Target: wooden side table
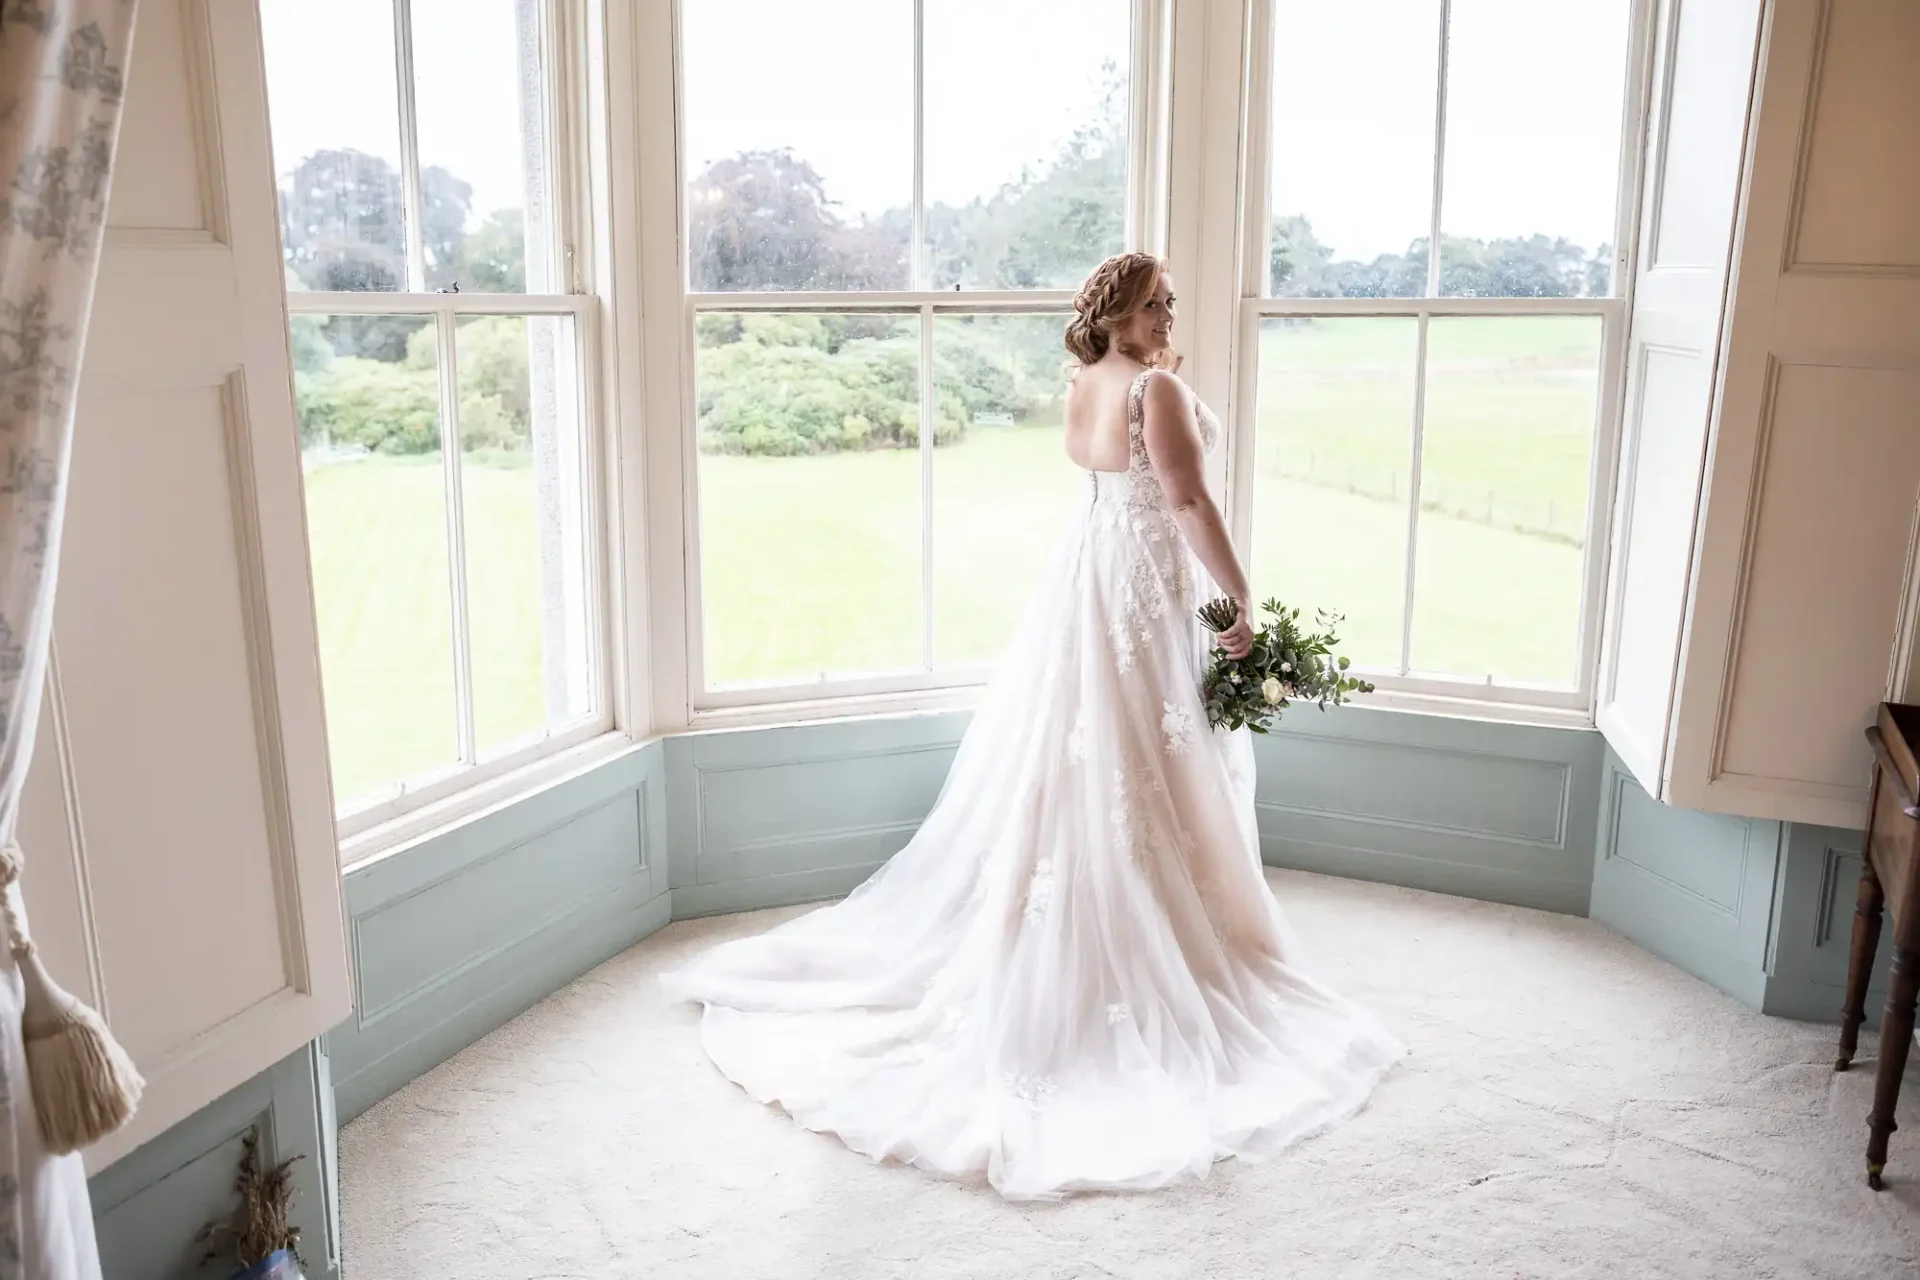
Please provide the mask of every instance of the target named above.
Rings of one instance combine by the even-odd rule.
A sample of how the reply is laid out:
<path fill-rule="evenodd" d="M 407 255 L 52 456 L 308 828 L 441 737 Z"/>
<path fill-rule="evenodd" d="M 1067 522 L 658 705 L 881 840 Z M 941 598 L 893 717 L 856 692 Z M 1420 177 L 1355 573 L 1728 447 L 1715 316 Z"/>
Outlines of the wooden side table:
<path fill-rule="evenodd" d="M 1902 1079 L 1914 1037 L 1916 995 L 1920 990 L 1920 812 L 1920 705 L 1882 703 L 1874 726 L 1865 731 L 1876 761 L 1871 790 L 1836 1071 L 1848 1070 L 1854 1054 L 1885 909 L 1892 915 L 1894 936 L 1890 989 L 1882 1019 L 1874 1103 L 1869 1117 L 1868 1186 L 1880 1190 Z"/>

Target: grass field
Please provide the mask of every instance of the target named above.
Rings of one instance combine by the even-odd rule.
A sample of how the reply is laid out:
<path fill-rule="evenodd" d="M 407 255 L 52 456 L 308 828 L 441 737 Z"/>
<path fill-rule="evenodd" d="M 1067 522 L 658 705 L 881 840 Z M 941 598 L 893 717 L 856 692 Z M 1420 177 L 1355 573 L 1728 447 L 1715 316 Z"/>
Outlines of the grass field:
<path fill-rule="evenodd" d="M 1585 503 L 1599 337 L 1597 320 L 1534 318 L 1432 322 L 1411 660 L 1419 670 L 1565 684 L 1574 681 Z M 915 668 L 923 659 L 921 477 L 916 453 L 877 452 L 800 458 L 702 457 L 699 464 L 707 676 L 716 685 Z M 1402 632 L 1415 333 L 1411 320 L 1347 319 L 1270 327 L 1263 334 L 1252 556 L 1255 594 L 1344 611 L 1346 651 L 1366 666 L 1397 666 Z M 337 793 L 344 803 L 454 761 L 453 679 L 440 459 L 372 459 L 315 469 L 306 487 Z M 1063 458 L 1058 427 L 977 428 L 964 443 L 937 451 L 932 492 L 933 656 L 940 667 L 987 664 L 1001 651 L 1072 512 L 1089 497 L 1088 479 Z M 477 741 L 483 754 L 541 726 L 544 714 L 532 471 L 523 465 L 468 458 L 464 470 Z"/>

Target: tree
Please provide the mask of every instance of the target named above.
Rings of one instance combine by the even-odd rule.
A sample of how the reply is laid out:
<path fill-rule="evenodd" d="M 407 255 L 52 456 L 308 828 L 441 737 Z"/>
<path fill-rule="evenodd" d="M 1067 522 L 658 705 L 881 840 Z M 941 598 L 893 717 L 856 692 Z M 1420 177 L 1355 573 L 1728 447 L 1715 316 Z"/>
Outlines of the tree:
<path fill-rule="evenodd" d="M 404 286 L 406 273 L 403 202 L 399 177 L 384 159 L 353 150 L 322 150 L 306 158 L 289 173 L 279 189 L 286 263 L 308 288 L 323 290 L 393 290 Z"/>
<path fill-rule="evenodd" d="M 461 263 L 455 275 L 465 291 L 520 293 L 526 290 L 524 216 L 519 208 L 495 210 L 477 229 L 466 237 Z"/>
<path fill-rule="evenodd" d="M 472 187 L 439 166 L 430 166 L 421 171 L 421 224 L 424 280 L 428 288 L 445 288 L 458 281 L 472 205 Z"/>
<path fill-rule="evenodd" d="M 1583 248 L 1563 238 L 1535 235 L 1523 238 L 1506 238 L 1489 241 L 1450 237 L 1442 239 L 1441 266 L 1442 292 L 1448 296 L 1527 297 L 1578 297 L 1586 284 L 1588 256 Z"/>
<path fill-rule="evenodd" d="M 1270 289 L 1275 296 L 1302 297 L 1330 296 L 1324 275 L 1332 257 L 1332 249 L 1318 241 L 1308 220 L 1301 215 L 1285 215 L 1273 219 L 1269 247 Z"/>
<path fill-rule="evenodd" d="M 1613 252 L 1610 244 L 1604 243 L 1597 247 L 1586 265 L 1585 295 L 1593 297 L 1606 296 L 1612 292 Z"/>
<path fill-rule="evenodd" d="M 390 291 L 404 289 L 407 283 L 405 204 L 400 175 L 385 159 L 350 149 L 316 151 L 298 164 L 281 183 L 280 198 L 286 263 L 309 289 L 345 291 Z M 457 280 L 466 244 L 472 197 L 472 186 L 434 165 L 421 172 L 423 266 L 430 286 L 440 287 Z"/>
<path fill-rule="evenodd" d="M 1053 160 L 1004 185 L 990 198 L 959 206 L 934 203 L 926 211 L 933 287 L 1076 288 L 1099 261 L 1124 246 L 1126 174 L 1126 81 L 1115 64 L 1107 64 L 1101 105 L 1091 121 L 1076 130 Z"/>
<path fill-rule="evenodd" d="M 907 235 L 898 222 L 848 227 L 834 211 L 818 171 L 786 149 L 748 152 L 711 164 L 689 188 L 689 245 L 694 288 L 709 291 L 905 288 Z"/>
<path fill-rule="evenodd" d="M 1444 236 L 1441 241 L 1440 290 L 1445 297 L 1563 297 L 1600 295 L 1607 292 L 1611 271 L 1611 249 L 1604 244 L 1590 257 L 1582 247 L 1564 238 L 1535 236 L 1489 240 Z M 1412 242 L 1403 254 L 1381 254 L 1369 261 L 1335 259 L 1331 248 L 1319 242 L 1307 218 L 1294 214 L 1275 217 L 1270 235 L 1269 272 L 1275 294 L 1293 297 L 1413 297 L 1427 292 L 1428 242 L 1424 236 Z"/>

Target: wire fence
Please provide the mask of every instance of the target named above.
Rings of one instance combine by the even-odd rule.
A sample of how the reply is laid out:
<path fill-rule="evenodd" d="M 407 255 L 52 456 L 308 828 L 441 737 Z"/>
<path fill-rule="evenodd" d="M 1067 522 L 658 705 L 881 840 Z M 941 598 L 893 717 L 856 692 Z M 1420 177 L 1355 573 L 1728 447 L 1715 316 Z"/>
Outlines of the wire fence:
<path fill-rule="evenodd" d="M 1547 499 L 1533 499 L 1455 484 L 1430 475 L 1422 477 L 1420 507 L 1424 511 L 1577 548 L 1584 545 L 1586 511 Z M 1395 504 L 1404 503 L 1409 491 L 1408 475 L 1404 469 L 1371 466 L 1351 460 L 1327 459 L 1311 454 L 1282 463 L 1278 472 L 1282 477 L 1322 488 Z"/>

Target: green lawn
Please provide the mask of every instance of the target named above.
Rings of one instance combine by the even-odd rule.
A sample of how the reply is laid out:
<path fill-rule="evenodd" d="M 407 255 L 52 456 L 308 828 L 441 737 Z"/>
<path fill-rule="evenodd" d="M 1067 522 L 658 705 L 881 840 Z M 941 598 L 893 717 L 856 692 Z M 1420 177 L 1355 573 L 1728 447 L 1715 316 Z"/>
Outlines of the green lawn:
<path fill-rule="evenodd" d="M 1433 321 L 1412 649 L 1416 669 L 1570 684 L 1575 674 L 1581 547 L 1599 337 L 1597 320 L 1534 318 Z M 921 471 L 916 452 L 890 451 L 797 458 L 705 456 L 699 461 L 707 676 L 714 683 L 806 680 L 820 675 L 918 668 L 922 660 Z M 1255 593 L 1345 612 L 1347 652 L 1371 667 L 1399 662 L 1416 334 L 1411 320 L 1344 319 L 1303 326 L 1271 323 L 1263 334 L 1252 556 Z M 440 459 L 373 458 L 316 469 L 306 484 L 336 786 L 345 802 L 454 760 L 453 682 Z M 933 643 L 937 666 L 989 663 L 1005 644 L 1071 513 L 1088 498 L 1088 479 L 1063 458 L 1058 427 L 976 428 L 964 443 L 937 450 L 933 478 Z M 544 713 L 532 471 L 468 458 L 464 471 L 477 739 L 484 754 L 540 727 Z"/>
<path fill-rule="evenodd" d="M 307 507 L 335 789 L 342 804 L 377 794 L 399 778 L 418 778 L 456 759 L 450 605 L 443 474 L 439 454 L 415 458 L 375 458 L 318 468 L 306 477 Z M 469 459 L 463 470 L 476 745 L 483 757 L 542 727 L 545 713 L 532 469 Z"/>

